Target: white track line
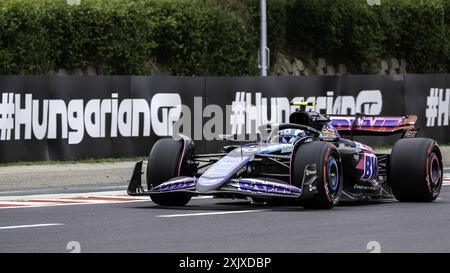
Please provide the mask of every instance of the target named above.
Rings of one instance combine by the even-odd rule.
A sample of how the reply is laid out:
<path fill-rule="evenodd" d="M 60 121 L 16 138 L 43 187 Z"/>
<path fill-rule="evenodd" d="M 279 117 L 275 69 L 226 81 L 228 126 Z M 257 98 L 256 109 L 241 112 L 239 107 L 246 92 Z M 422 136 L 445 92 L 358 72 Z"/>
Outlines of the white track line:
<path fill-rule="evenodd" d="M 180 217 L 199 216 L 218 215 L 230 214 L 247 213 L 259 212 L 268 211 L 267 209 L 263 209 L 261 210 L 253 210 L 233 211 L 227 211 L 219 212 L 199 213 L 182 214 L 162 215 L 158 215 L 155 217 L 166 218 Z"/>
<path fill-rule="evenodd" d="M 0 230 L 13 229 L 25 228 L 38 227 L 56 226 L 65 225 L 61 223 L 49 223 L 47 224 L 39 224 L 27 225 L 9 226 L 0 227 Z"/>

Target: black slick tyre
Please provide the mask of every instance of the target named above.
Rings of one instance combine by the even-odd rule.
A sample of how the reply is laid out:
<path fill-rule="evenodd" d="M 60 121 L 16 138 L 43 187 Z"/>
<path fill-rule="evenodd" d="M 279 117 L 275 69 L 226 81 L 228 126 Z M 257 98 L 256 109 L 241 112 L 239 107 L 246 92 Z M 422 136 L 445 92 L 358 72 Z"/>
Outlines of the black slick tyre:
<path fill-rule="evenodd" d="M 390 172 L 389 181 L 394 195 L 396 199 L 402 202 L 430 202 L 435 200 L 438 196 L 442 187 L 443 177 L 443 166 L 441 153 L 439 148 L 434 140 L 425 138 L 408 138 L 398 140 L 393 146 L 390 158 Z"/>
<path fill-rule="evenodd" d="M 148 157 L 147 174 L 147 185 L 149 189 L 170 180 L 175 177 L 180 176 L 180 167 L 184 145 L 183 140 L 175 140 L 171 138 L 159 139 L 155 144 L 154 144 Z M 154 203 L 163 206 L 185 206 L 190 200 L 192 195 L 184 193 L 164 193 L 162 194 L 151 194 L 150 197 Z"/>

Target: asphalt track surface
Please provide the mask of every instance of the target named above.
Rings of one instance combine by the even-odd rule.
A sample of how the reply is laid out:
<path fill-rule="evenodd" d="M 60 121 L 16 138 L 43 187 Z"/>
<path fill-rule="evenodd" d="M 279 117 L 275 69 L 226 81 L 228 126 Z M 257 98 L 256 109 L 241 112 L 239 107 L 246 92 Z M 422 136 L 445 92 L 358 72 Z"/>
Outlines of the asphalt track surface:
<path fill-rule="evenodd" d="M 343 204 L 331 210 L 306 210 L 300 207 L 253 205 L 246 201 L 208 198 L 193 199 L 187 207 L 162 208 L 149 201 L 110 203 L 102 204 L 13 208 L 4 208 L 0 210 L 0 252 L 70 252 L 74 241 L 79 244 L 81 252 L 334 252 L 368 252 L 368 242 L 375 241 L 379 243 L 381 252 L 450 252 L 450 185 L 444 185 L 439 199 L 432 203 L 402 203 L 394 201 L 378 203 Z M 445 176 L 450 177 L 450 168 L 447 167 Z"/>

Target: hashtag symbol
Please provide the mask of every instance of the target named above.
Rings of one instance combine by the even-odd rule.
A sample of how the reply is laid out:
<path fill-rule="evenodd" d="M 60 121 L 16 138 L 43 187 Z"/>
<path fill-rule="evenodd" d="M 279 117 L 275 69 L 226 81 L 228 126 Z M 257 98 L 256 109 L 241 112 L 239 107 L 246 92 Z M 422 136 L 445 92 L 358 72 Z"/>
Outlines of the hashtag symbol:
<path fill-rule="evenodd" d="M 435 126 L 437 116 L 438 116 L 439 95 L 439 89 L 435 88 L 431 88 L 430 90 L 430 94 L 427 98 L 427 106 L 426 113 L 427 123 L 427 127 L 431 127 Z"/>
<path fill-rule="evenodd" d="M 2 96 L 2 100 L 0 103 L 0 140 L 10 140 L 11 138 L 11 130 L 13 129 L 14 125 L 14 111 L 15 113 L 14 104 L 14 94 L 12 93 L 3 93 Z"/>
<path fill-rule="evenodd" d="M 236 95 L 235 99 L 232 103 L 231 111 L 232 111 L 230 118 L 231 126 L 232 124 L 231 132 L 238 135 L 242 134 L 242 128 L 244 127 L 245 123 L 245 108 L 246 110 L 245 101 L 245 92 L 237 92 Z"/>

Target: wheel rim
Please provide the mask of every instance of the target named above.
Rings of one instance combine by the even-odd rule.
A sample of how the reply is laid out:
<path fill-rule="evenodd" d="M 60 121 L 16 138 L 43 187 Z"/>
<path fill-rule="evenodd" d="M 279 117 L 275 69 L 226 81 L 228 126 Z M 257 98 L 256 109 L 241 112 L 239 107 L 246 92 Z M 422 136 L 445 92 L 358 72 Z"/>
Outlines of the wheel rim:
<path fill-rule="evenodd" d="M 340 177 L 339 168 L 337 161 L 333 156 L 331 156 L 328 161 L 327 172 L 328 187 L 330 191 L 332 198 L 335 198 L 339 192 L 340 181 Z"/>
<path fill-rule="evenodd" d="M 435 191 L 439 188 L 441 180 L 442 174 L 442 172 L 440 164 L 438 158 L 438 156 L 433 151 L 430 156 L 429 165 L 431 185 L 434 192 Z"/>

